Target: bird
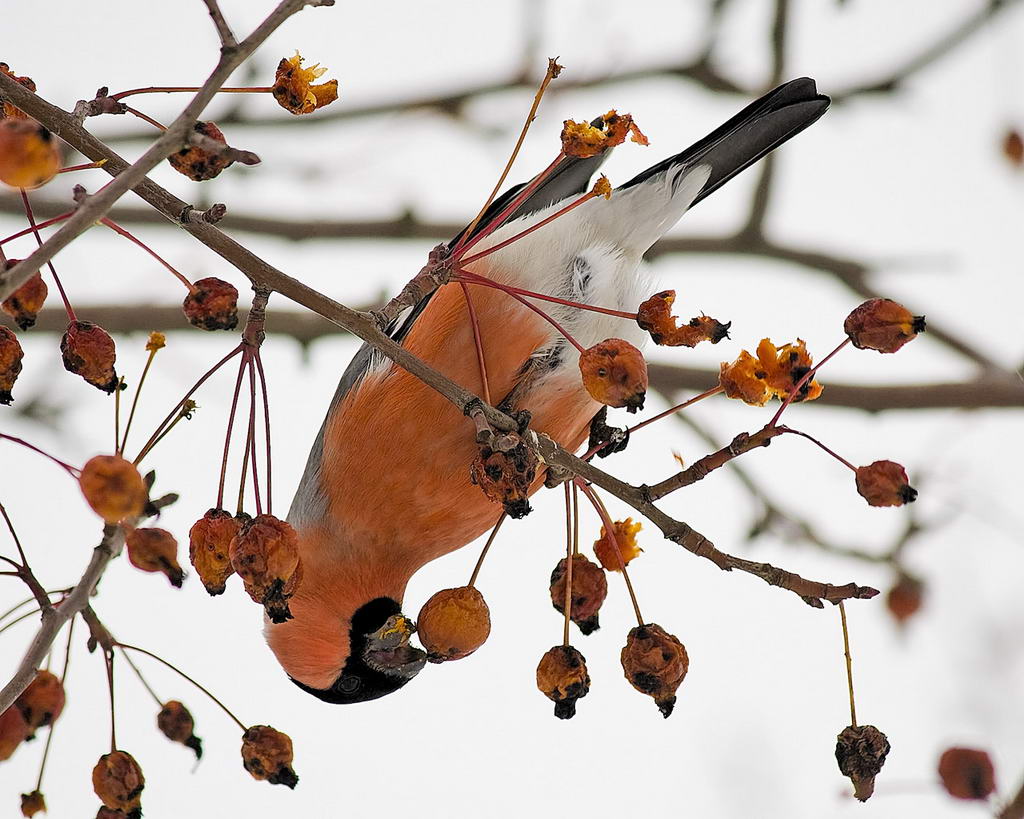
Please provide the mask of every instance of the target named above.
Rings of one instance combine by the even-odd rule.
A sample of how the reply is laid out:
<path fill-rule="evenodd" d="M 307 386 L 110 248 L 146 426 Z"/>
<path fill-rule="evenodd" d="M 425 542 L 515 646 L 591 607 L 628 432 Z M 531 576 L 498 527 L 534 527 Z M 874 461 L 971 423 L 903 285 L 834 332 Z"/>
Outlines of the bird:
<path fill-rule="evenodd" d="M 453 403 L 364 343 L 345 370 L 312 447 L 287 517 L 297 535 L 304 576 L 289 604 L 293 619 L 264 625 L 267 642 L 289 678 L 302 690 L 332 704 L 368 701 L 402 689 L 424 666 L 427 655 L 408 641 L 414 626 L 400 611 L 406 585 L 418 568 L 473 541 L 496 523 L 503 511 L 470 482 L 470 465 L 477 452 L 474 424 Z M 769 91 L 698 142 L 619 185 L 608 200 L 596 197 L 526 236 L 468 265 L 472 272 L 514 286 L 575 301 L 631 311 L 651 292 L 641 261 L 646 251 L 690 208 L 823 115 L 831 102 L 810 78 L 798 78 Z M 581 384 L 578 350 L 541 317 L 499 289 L 475 287 L 472 296 L 484 350 L 489 393 L 505 411 L 529 410 L 530 426 L 572 452 L 586 440 L 592 419 L 602 408 Z M 482 377 L 464 295 L 458 284 L 447 283 L 401 314 L 386 330 L 412 354 L 475 394 L 482 394 Z M 585 158 L 567 158 L 501 224 L 474 247 L 474 254 L 494 246 L 552 214 L 587 191 L 607 152 Z M 545 309 L 586 348 L 611 336 L 642 345 L 640 327 L 621 318 L 545 303 Z M 494 201 L 482 219 L 447 243 L 450 249 L 471 229 L 471 237 L 511 203 L 524 186 L 515 186 Z M 530 491 L 541 487 L 539 474 Z"/>

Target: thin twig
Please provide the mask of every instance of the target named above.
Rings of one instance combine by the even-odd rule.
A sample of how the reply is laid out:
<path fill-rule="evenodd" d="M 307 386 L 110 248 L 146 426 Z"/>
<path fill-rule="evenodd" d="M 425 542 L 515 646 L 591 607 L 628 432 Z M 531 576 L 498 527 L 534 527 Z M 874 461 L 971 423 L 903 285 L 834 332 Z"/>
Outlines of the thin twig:
<path fill-rule="evenodd" d="M 845 662 L 848 684 L 849 701 L 851 716 L 851 726 L 856 728 L 857 724 L 854 693 L 852 667 L 852 658 L 850 652 L 848 630 L 845 608 L 843 601 L 840 601 L 838 605 L 841 621 L 843 637 Z"/>
<path fill-rule="evenodd" d="M 477 579 L 485 558 L 502 524 L 506 518 L 506 514 L 503 512 L 493 527 L 473 569 L 470 579 L 467 586 L 475 586 Z"/>

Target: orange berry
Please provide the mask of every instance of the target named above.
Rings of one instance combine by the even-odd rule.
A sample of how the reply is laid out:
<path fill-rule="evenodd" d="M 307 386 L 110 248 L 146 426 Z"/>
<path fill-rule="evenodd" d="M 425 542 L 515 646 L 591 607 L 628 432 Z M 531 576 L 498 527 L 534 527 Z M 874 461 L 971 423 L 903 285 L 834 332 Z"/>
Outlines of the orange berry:
<path fill-rule="evenodd" d="M 599 611 L 607 595 L 607 579 L 604 571 L 598 566 L 583 555 L 577 554 L 572 557 L 572 584 L 570 610 L 570 617 L 584 635 L 588 635 L 599 629 Z M 549 592 L 553 606 L 559 613 L 564 614 L 567 574 L 566 569 L 567 561 L 564 557 L 556 566 L 551 575 Z"/>
<path fill-rule="evenodd" d="M 471 464 L 470 478 L 473 483 L 479 486 L 489 500 L 502 504 L 507 515 L 519 520 L 532 510 L 528 500 L 531 487 L 536 476 L 537 458 L 531 449 L 520 440 L 515 446 L 506 451 L 493 450 L 488 444 L 480 444 L 477 456 Z"/>
<path fill-rule="evenodd" d="M 0 180 L 11 187 L 31 189 L 43 185 L 55 176 L 61 165 L 61 156 L 57 142 L 50 132 L 33 119 L 7 118 L 0 120 Z"/>
<path fill-rule="evenodd" d="M 417 621 L 417 630 L 422 644 L 428 653 L 428 660 L 435 663 L 461 659 L 473 653 L 487 640 L 491 627 L 488 607 L 482 595 L 474 586 L 465 586 L 442 590 L 431 596 L 421 609 Z"/>
<path fill-rule="evenodd" d="M 923 582 L 902 572 L 887 594 L 886 604 L 889 611 L 898 624 L 902 625 L 919 611 L 923 602 L 924 586 Z"/>
<path fill-rule="evenodd" d="M 134 567 L 146 572 L 162 572 L 174 587 L 181 588 L 184 574 L 177 560 L 178 543 L 171 533 L 162 528 L 135 528 L 126 535 L 126 544 L 129 560 Z"/>
<path fill-rule="evenodd" d="M 938 772 L 942 782 L 948 793 L 955 798 L 966 800 L 986 800 L 995 790 L 995 776 L 994 767 L 988 753 L 982 750 L 957 747 L 942 752 L 938 767 Z"/>
<path fill-rule="evenodd" d="M 873 507 L 899 506 L 913 502 L 919 493 L 909 485 L 907 473 L 901 464 L 886 460 L 879 460 L 867 466 L 858 467 L 856 471 L 856 485 L 858 493 Z"/>
<path fill-rule="evenodd" d="M 15 702 L 15 707 L 19 709 L 30 730 L 29 739 L 33 736 L 36 729 L 53 724 L 61 714 L 65 703 L 65 692 L 59 678 L 51 672 L 41 669 Z"/>
<path fill-rule="evenodd" d="M 21 794 L 21 814 L 29 819 L 39 812 L 46 812 L 47 808 L 43 794 L 39 790 L 35 790 L 30 793 L 25 794 Z"/>
<path fill-rule="evenodd" d="M 887 299 L 876 298 L 863 303 L 850 313 L 844 323 L 844 330 L 855 346 L 860 349 L 871 349 L 884 353 L 894 353 L 917 335 L 925 330 L 925 316 L 913 316 L 906 308 L 894 301 Z"/>
<path fill-rule="evenodd" d="M 583 158 L 594 156 L 625 141 L 628 135 L 633 142 L 646 146 L 650 143 L 634 122 L 632 116 L 628 114 L 619 115 L 615 109 L 589 123 L 565 120 L 561 134 L 562 151 L 568 156 Z"/>
<path fill-rule="evenodd" d="M 19 328 L 24 331 L 32 327 L 35 323 L 37 315 L 44 303 L 48 293 L 48 288 L 38 272 L 32 276 L 0 304 L 0 309 L 12 317 Z M 7 271 L 13 268 L 21 260 L 9 259 L 6 264 Z"/>
<path fill-rule="evenodd" d="M 689 660 L 685 647 L 674 635 L 669 634 L 656 623 L 635 627 L 629 632 L 626 644 L 621 651 L 620 658 L 625 677 L 636 690 L 652 697 L 665 719 L 672 713 L 676 700 L 675 693 L 688 671 Z"/>
<path fill-rule="evenodd" d="M 24 354 L 16 334 L 8 328 L 0 326 L 0 404 L 8 405 L 13 401 L 12 390 L 15 382 L 23 367 L 22 363 Z"/>
<path fill-rule="evenodd" d="M 741 400 L 750 405 L 763 406 L 772 396 L 784 401 L 812 368 L 812 360 L 802 339 L 778 348 L 767 337 L 758 344 L 756 357 L 744 349 L 735 361 L 720 363 L 720 383 L 727 397 Z M 820 396 L 823 387 L 813 378 L 805 382 L 793 400 L 797 402 L 813 400 Z"/>
<path fill-rule="evenodd" d="M 89 383 L 107 393 L 111 393 L 118 388 L 119 382 L 114 366 L 116 359 L 116 348 L 113 340 L 103 328 L 89 321 L 77 320 L 70 322 L 62 338 L 60 347 L 64 366 L 67 371 L 79 375 Z"/>
<path fill-rule="evenodd" d="M 294 57 L 280 61 L 276 71 L 272 93 L 276 101 L 289 112 L 296 115 L 308 114 L 337 100 L 338 96 L 338 80 L 330 80 L 314 86 L 313 81 L 321 77 L 328 70 L 316 64 L 308 68 L 302 68 L 303 57 L 297 52 Z"/>
<path fill-rule="evenodd" d="M 575 717 L 577 700 L 587 695 L 591 683 L 583 655 L 572 646 L 559 645 L 551 648 L 542 657 L 536 671 L 536 679 L 539 690 L 555 703 L 554 713 L 560 720 Z"/>
<path fill-rule="evenodd" d="M 1005 133 L 1002 146 L 1004 155 L 1013 166 L 1018 168 L 1024 166 L 1024 138 L 1018 130 L 1011 128 Z"/>
<path fill-rule="evenodd" d="M 0 761 L 6 760 L 13 754 L 20 744 L 33 734 L 32 728 L 26 720 L 16 705 L 12 705 L 0 714 Z"/>
<path fill-rule="evenodd" d="M 631 517 L 627 517 L 624 521 L 613 521 L 613 528 L 614 540 L 602 525 L 600 538 L 595 541 L 593 546 L 595 554 L 603 567 L 607 570 L 621 572 L 623 564 L 627 564 L 642 552 L 636 542 L 636 535 L 642 528 L 642 523 L 638 521 L 634 523 Z M 621 555 L 621 559 L 616 555 L 616 551 Z"/>
<path fill-rule="evenodd" d="M 257 725 L 247 729 L 243 736 L 242 750 L 243 766 L 256 780 L 265 780 L 273 784 L 282 784 L 293 790 L 299 779 L 292 767 L 293 755 L 293 747 L 291 739 L 285 734 L 265 725 Z"/>
<path fill-rule="evenodd" d="M 190 559 L 208 593 L 212 596 L 221 594 L 225 591 L 226 581 L 234 572 L 229 553 L 230 541 L 238 534 L 241 524 L 250 519 L 247 514 L 238 519 L 223 509 L 212 508 L 192 526 L 189 533 L 190 543 L 189 553 Z"/>
<path fill-rule="evenodd" d="M 183 303 L 183 310 L 191 325 L 210 331 L 235 329 L 238 322 L 237 308 L 238 292 L 234 286 L 227 282 L 213 276 L 196 281 Z"/>
<path fill-rule="evenodd" d="M 100 757 L 92 773 L 92 779 L 94 792 L 108 809 L 122 812 L 132 819 L 137 819 L 142 816 L 141 805 L 141 796 L 145 783 L 145 778 L 139 765 L 130 754 L 119 749 Z"/>
<path fill-rule="evenodd" d="M 179 701 L 172 700 L 164 703 L 157 717 L 157 725 L 160 731 L 170 740 L 184 745 L 194 752 L 197 760 L 202 757 L 202 746 L 201 741 L 194 733 L 194 720 L 188 709 Z"/>
<path fill-rule="evenodd" d="M 195 181 L 203 181 L 215 178 L 235 160 L 227 159 L 222 155 L 193 145 L 189 145 L 168 157 L 169 164 L 177 171 Z M 226 140 L 220 129 L 212 122 L 197 121 L 193 127 L 194 131 L 218 142 L 226 145 Z"/>
<path fill-rule="evenodd" d="M 710 317 L 703 315 L 692 319 L 683 327 L 678 326 L 677 318 L 670 313 L 676 296 L 675 290 L 667 290 L 653 296 L 641 304 L 637 316 L 637 322 L 641 329 L 649 332 L 654 343 L 658 345 L 695 347 L 699 342 L 707 340 L 714 344 L 728 337 L 728 332 L 731 322 L 724 324 Z"/>
<path fill-rule="evenodd" d="M 276 624 L 293 618 L 287 603 L 299 585 L 302 573 L 296 532 L 288 523 L 272 515 L 263 514 L 241 524 L 239 531 L 229 544 L 229 554 L 233 568 L 243 580 L 246 591 L 254 601 L 264 606 L 267 616 Z"/>
<path fill-rule="evenodd" d="M 611 407 L 625 407 L 631 413 L 643 408 L 648 382 L 647 365 L 640 351 L 630 343 L 621 339 L 609 338 L 591 347 L 580 355 L 579 364 L 584 386 L 594 400 Z"/>
<path fill-rule="evenodd" d="M 875 779 L 883 767 L 886 757 L 890 750 L 890 745 L 885 734 L 872 725 L 847 726 L 838 736 L 835 754 L 840 771 L 845 776 L 849 777 L 854 787 L 854 794 L 859 801 L 865 802 L 873 795 Z"/>
<path fill-rule="evenodd" d="M 148 501 L 148 490 L 136 467 L 130 462 L 118 455 L 98 455 L 89 460 L 82 469 L 79 480 L 83 495 L 94 511 L 108 523 L 115 524 L 126 518 L 133 518 L 141 515 Z"/>

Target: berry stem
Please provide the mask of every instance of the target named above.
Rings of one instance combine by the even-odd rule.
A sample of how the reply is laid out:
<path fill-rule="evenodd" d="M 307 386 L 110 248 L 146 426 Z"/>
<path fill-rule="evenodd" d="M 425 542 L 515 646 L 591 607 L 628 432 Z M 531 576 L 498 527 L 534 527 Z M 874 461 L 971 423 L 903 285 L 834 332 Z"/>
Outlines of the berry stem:
<path fill-rule="evenodd" d="M 233 426 L 236 415 L 237 407 L 246 359 L 249 353 L 247 348 L 243 353 L 239 366 L 230 409 L 226 433 L 219 481 L 216 508 L 223 508 L 223 500 L 230 445 Z"/>
<path fill-rule="evenodd" d="M 129 240 L 144 250 L 162 265 L 187 287 L 190 293 L 195 291 L 193 284 L 185 277 L 147 245 L 128 231 L 108 218 L 105 217 L 100 220 L 102 224 Z"/>
<path fill-rule="evenodd" d="M 39 227 L 35 221 L 33 212 L 28 195 L 25 189 L 21 187 L 20 192 L 26 216 L 30 224 L 30 228 L 36 239 L 39 246 L 44 244 L 39 232 Z M 51 261 L 46 263 L 56 284 L 62 299 L 70 322 L 77 322 L 77 317 L 72 307 L 61 282 Z"/>
<path fill-rule="evenodd" d="M 169 86 L 151 86 L 126 90 L 110 96 L 112 100 L 119 101 L 129 96 L 150 93 L 168 93 L 189 92 L 194 93 L 202 90 L 197 87 Z M 225 87 L 218 89 L 218 93 L 272 93 L 273 87 Z"/>
<path fill-rule="evenodd" d="M 578 477 L 573 479 L 585 496 L 589 499 L 601 518 L 605 531 L 610 538 L 615 547 L 615 551 L 627 588 L 639 626 L 643 626 L 645 622 L 642 616 L 638 603 L 621 551 L 611 518 L 603 502 L 594 490 Z"/>
<path fill-rule="evenodd" d="M 110 735 L 111 753 L 117 750 L 116 733 L 116 724 L 113 667 L 114 659 L 113 652 L 104 650 L 104 658 L 106 669 L 108 685 L 110 709 Z"/>
<path fill-rule="evenodd" d="M 767 426 L 774 427 L 785 410 L 799 393 L 803 386 L 814 376 L 817 371 L 833 357 L 841 351 L 852 340 L 848 337 L 843 341 L 819 362 L 808 371 L 793 388 Z"/>
<path fill-rule="evenodd" d="M 482 393 L 485 403 L 492 404 L 490 395 L 486 364 L 478 320 L 473 301 L 466 283 L 460 280 L 460 285 L 467 305 L 476 351 L 482 386 Z"/>
<path fill-rule="evenodd" d="M 535 118 L 542 98 L 549 84 L 555 77 L 560 68 L 555 59 L 549 59 L 545 75 L 535 95 L 532 105 L 521 130 L 519 137 L 509 158 L 496 184 L 482 207 L 463 235 L 465 237 L 469 237 L 486 212 L 488 208 L 494 200 L 505 181 L 520 151 L 530 127 Z"/>
<path fill-rule="evenodd" d="M 588 201 L 603 194 L 592 191 L 588 191 L 573 202 L 518 233 L 476 254 L 459 260 L 460 267 L 490 255 L 536 231 L 573 210 Z M 636 314 L 625 314 L 630 318 L 636 319 Z"/>
<path fill-rule="evenodd" d="M 74 211 L 70 211 L 61 214 L 12 234 L 0 240 L 0 245 L 42 229 L 51 226 L 68 218 L 74 214 Z"/>
<path fill-rule="evenodd" d="M 251 355 L 248 360 L 249 388 L 250 396 L 250 406 L 247 439 L 247 445 L 252 463 L 252 473 L 254 496 L 257 515 L 262 515 L 262 503 L 261 499 L 256 448 L 255 424 L 257 411 L 254 365 Z"/>
<path fill-rule="evenodd" d="M 114 393 L 114 451 L 115 454 L 120 454 L 121 451 L 119 447 L 120 435 L 120 396 L 121 392 L 124 387 L 124 381 L 123 376 L 119 377 L 117 386 Z"/>
<path fill-rule="evenodd" d="M 158 121 L 147 115 L 137 109 L 126 105 L 125 107 L 125 111 L 144 121 L 162 131 L 166 131 L 166 127 Z"/>
<path fill-rule="evenodd" d="M 508 295 L 526 307 L 540 316 L 551 325 L 582 354 L 586 351 L 582 346 L 563 326 L 547 313 L 518 294 L 510 291 Z"/>
<path fill-rule="evenodd" d="M 857 469 L 854 465 L 818 440 L 807 433 L 786 426 L 776 427 L 780 432 L 794 434 L 803 437 L 812 442 L 834 458 L 856 473 Z M 770 424 L 767 428 L 771 428 Z"/>
<path fill-rule="evenodd" d="M 73 477 L 77 479 L 77 474 L 80 470 L 60 460 L 34 445 L 29 443 L 22 439 L 4 433 L 0 433 L 0 439 L 7 440 L 21 445 L 49 459 L 61 467 Z"/>
<path fill-rule="evenodd" d="M 145 690 L 146 690 L 157 705 L 162 709 L 163 705 L 163 701 L 158 696 L 142 674 L 140 670 L 132 660 L 130 656 L 125 650 L 123 646 L 118 646 L 122 656 L 134 672 Z"/>
<path fill-rule="evenodd" d="M 57 174 L 88 169 L 102 168 L 108 160 L 104 159 L 96 161 L 62 168 L 57 171 Z"/>
<path fill-rule="evenodd" d="M 573 481 L 572 486 L 573 524 L 573 555 L 579 554 L 579 508 L 578 487 Z"/>
<path fill-rule="evenodd" d="M 115 641 L 115 644 L 123 650 L 135 651 L 156 660 L 173 671 L 196 687 L 216 704 L 241 728 L 243 732 L 247 730 L 247 726 L 240 721 L 223 703 L 206 688 L 194 679 L 166 660 L 143 648 Z"/>
<path fill-rule="evenodd" d="M 198 388 L 232 358 L 242 352 L 243 345 L 239 344 L 202 376 L 175 406 L 165 419 L 161 423 L 133 462 L 137 466 L 145 455 L 152 449 L 167 425 L 177 421 L 180 417 L 180 411 Z"/>
<path fill-rule="evenodd" d="M 523 296 L 584 310 L 636 321 L 638 314 L 591 305 L 536 292 L 498 282 L 486 277 L 467 270 L 461 270 L 453 276 L 453 280 L 473 284 L 482 285 L 501 290 L 507 293 L 513 293 Z"/>
<path fill-rule="evenodd" d="M 853 681 L 852 666 L 852 659 L 850 651 L 848 629 L 845 608 L 842 601 L 839 601 L 839 608 L 843 633 L 844 651 L 848 685 L 849 698 L 851 717 L 851 726 L 856 728 L 857 726 Z"/>
<path fill-rule="evenodd" d="M 494 526 L 487 540 L 475 565 L 467 586 L 474 587 L 485 558 L 502 524 L 506 518 L 506 514 L 503 512 Z"/>
<path fill-rule="evenodd" d="M 260 354 L 259 348 L 255 348 L 254 357 L 261 386 L 265 423 L 266 451 L 266 492 L 267 514 L 272 514 L 272 464 L 270 415 L 267 382 Z"/>
<path fill-rule="evenodd" d="M 566 584 L 564 600 L 563 646 L 569 646 L 569 641 L 572 598 L 572 582 L 574 549 L 572 505 L 572 496 L 569 481 L 564 484 L 566 516 Z"/>
<path fill-rule="evenodd" d="M 56 721 L 50 723 L 50 725 L 41 760 L 35 790 L 41 792 L 44 773 L 53 737 Z M 69 621 L 64 662 L 60 680 L 62 688 L 64 687 L 67 677 L 71 653 L 72 639 L 74 631 L 75 617 Z"/>
<path fill-rule="evenodd" d="M 117 452 L 122 455 L 125 449 L 128 436 L 135 414 L 141 392 L 147 376 L 158 348 L 149 349 L 149 355 L 145 364 L 134 394 L 133 399 L 125 429 Z"/>

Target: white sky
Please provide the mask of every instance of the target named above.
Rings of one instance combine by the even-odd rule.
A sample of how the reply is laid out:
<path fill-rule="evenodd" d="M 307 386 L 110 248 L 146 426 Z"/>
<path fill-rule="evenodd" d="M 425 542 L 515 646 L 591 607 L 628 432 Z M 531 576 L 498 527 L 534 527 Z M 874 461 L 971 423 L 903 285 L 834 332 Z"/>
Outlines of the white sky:
<path fill-rule="evenodd" d="M 146 664 L 159 695 L 187 702 L 208 752 L 193 774 L 188 752 L 156 733 L 154 707 L 126 668 L 118 681 L 119 739 L 147 772 L 146 816 L 512 816 L 938 817 L 984 816 L 984 807 L 955 804 L 933 783 L 937 755 L 952 742 L 991 749 L 1002 794 L 1017 788 L 1024 770 L 1024 679 L 1020 475 L 1023 452 L 1020 412 L 864 414 L 796 406 L 787 421 L 819 436 L 855 463 L 888 458 L 906 463 L 921 491 L 920 517 L 950 522 L 911 542 L 907 562 L 929 583 L 927 610 L 899 634 L 878 600 L 849 605 L 860 719 L 886 731 L 894 747 L 871 803 L 854 803 L 833 759 L 835 736 L 848 722 L 838 611 L 816 611 L 746 575 L 726 575 L 646 530 L 631 572 L 646 615 L 683 639 L 692 663 L 669 721 L 623 680 L 617 657 L 632 618 L 620 579 L 612 576 L 600 632 L 573 640 L 586 656 L 594 686 L 571 722 L 557 721 L 533 681 L 537 660 L 560 636 L 561 621 L 548 602 L 547 577 L 562 551 L 561 492 L 536 497 L 536 513 L 502 533 L 479 581 L 494 620 L 490 641 L 467 661 L 427 669 L 401 694 L 352 708 L 328 706 L 295 690 L 262 642 L 259 611 L 233 582 L 225 596 L 209 599 L 194 576 L 180 592 L 118 559 L 104 579 L 94 608 L 120 638 L 160 653 L 206 683 L 247 722 L 271 724 L 294 737 L 300 785 L 294 792 L 252 781 L 241 768 L 234 726 L 188 684 Z M 861 99 L 833 111 L 784 150 L 769 230 L 780 239 L 877 263 L 872 283 L 1012 367 L 1024 357 L 1019 321 L 1021 181 L 997 151 L 1006 125 L 1024 126 L 1019 57 L 1024 21 L 1019 7 L 890 97 Z M 163 167 L 153 177 L 190 199 L 204 194 L 236 211 L 326 218 L 387 218 L 406 206 L 427 219 L 467 220 L 493 182 L 530 98 L 526 92 L 492 95 L 469 107 L 474 131 L 427 113 L 247 134 L 238 144 L 263 156 L 261 169 L 233 168 L 205 192 Z M 355 4 L 305 11 L 257 55 L 263 76 L 297 48 L 341 80 L 341 106 L 440 92 L 501 78 L 517 68 L 524 16 L 520 5 L 421 2 L 415 5 Z M 35 78 L 42 93 L 66 109 L 101 86 L 201 82 L 214 58 L 215 40 L 202 4 L 80 3 L 50 0 L 45 12 L 5 1 L 0 29 L 0 58 Z M 713 365 L 767 334 L 780 341 L 800 335 L 819 356 L 835 345 L 855 298 L 824 276 L 756 259 L 684 257 L 659 260 L 656 275 L 685 305 L 734 321 L 732 343 L 657 357 Z M 794 2 L 787 76 L 813 75 L 824 92 L 878 77 L 980 3 Z M 599 75 L 691 57 L 699 49 L 702 3 L 546 3 L 541 54 L 560 54 L 567 77 Z M 608 165 L 614 183 L 702 136 L 746 102 L 658 79 L 550 96 L 536 124 L 515 178 L 547 163 L 561 119 L 616 107 L 634 113 L 652 147 L 621 149 Z M 38 457 L 8 445 L 0 451 L 0 491 L 44 583 L 57 587 L 77 579 L 99 529 L 73 484 Z M 905 523 L 904 512 L 866 508 L 845 471 L 798 440 L 782 440 L 742 461 L 783 506 L 807 517 L 839 543 L 882 551 Z M 272 336 L 265 351 L 275 424 L 276 508 L 283 514 L 330 395 L 356 343 L 342 338 L 319 341 L 308 350 Z M 767 539 L 743 542 L 757 507 L 725 470 L 664 504 L 724 548 L 819 579 L 888 587 L 889 572 Z M 244 243 L 284 270 L 352 304 L 400 286 L 421 265 L 431 242 L 290 243 L 244 235 Z M 110 447 L 110 400 L 61 370 L 56 337 L 29 338 L 16 399 L 42 396 L 66 409 L 58 433 L 0 409 L 2 426 L 76 463 Z M 78 647 L 44 787 L 53 817 L 93 815 L 90 769 L 108 743 L 103 662 Z M 184 495 L 161 521 L 186 544 L 188 526 L 212 504 L 231 377 L 227 374 L 199 396 L 202 411 L 155 457 L 160 489 Z M 136 249 L 107 235 L 89 235 L 56 260 L 76 307 L 117 298 L 140 304 L 180 299 L 176 284 Z M 971 368 L 926 337 L 892 358 L 849 350 L 822 379 L 902 384 L 964 377 Z M 143 398 L 135 444 L 198 375 L 234 342 L 190 332 L 172 335 Z M 740 0 L 731 5 L 718 62 L 724 72 L 754 86 L 765 75 L 768 3 Z M 655 480 L 673 470 L 672 448 L 691 461 L 706 449 L 687 429 L 670 422 L 642 434 L 610 468 L 628 481 Z M 744 217 L 751 173 L 684 218 L 679 234 L 724 234 Z M 190 276 L 241 277 L 184 234 L 137 230 Z M 411 583 L 404 608 L 412 615 L 436 589 L 464 583 L 477 555 L 475 545 L 427 566 Z M 693 414 L 723 439 L 765 423 L 764 412 L 718 400 Z M 0 767 L 2 815 L 34 784 L 41 740 Z M 28 623 L 0 636 L 0 673 L 15 666 L 32 633 Z M 118 368 L 133 382 L 142 364 L 144 337 L 119 338 Z M 234 1 L 224 9 L 240 34 L 258 21 L 268 3 Z M 182 100 L 138 98 L 147 113 L 168 119 Z M 0 611 L 23 595 L 15 583 L 0 584 Z M 98 133 L 122 131 L 127 122 L 90 120 Z M 273 103 L 254 98 L 248 109 L 266 114 Z M 98 188 L 99 172 L 74 180 Z M 23 226 L 5 217 L 3 235 Z"/>

